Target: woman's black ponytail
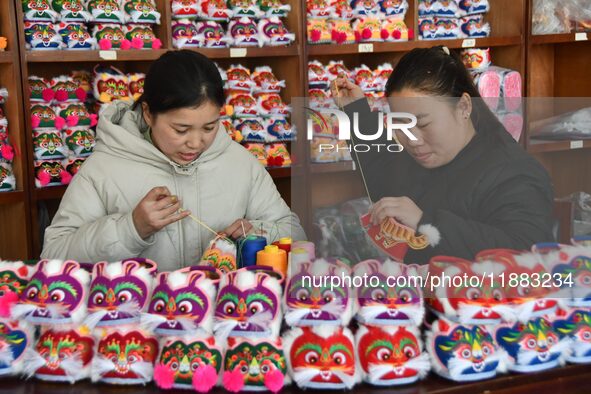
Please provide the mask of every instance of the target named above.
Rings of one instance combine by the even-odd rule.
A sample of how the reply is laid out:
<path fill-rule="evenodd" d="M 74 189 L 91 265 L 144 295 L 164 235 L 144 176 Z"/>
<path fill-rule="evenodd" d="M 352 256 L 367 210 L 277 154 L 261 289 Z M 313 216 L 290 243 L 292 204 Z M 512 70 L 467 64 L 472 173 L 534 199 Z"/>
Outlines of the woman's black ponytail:
<path fill-rule="evenodd" d="M 465 93 L 472 97 L 473 107 L 471 118 L 477 132 L 485 132 L 490 135 L 505 137 L 499 131 L 504 131 L 504 127 L 482 99 L 473 81 L 472 77 L 457 54 L 441 46 L 429 48 L 417 48 L 404 55 L 394 69 L 386 84 L 386 95 L 388 96 L 394 92 L 399 92 L 405 89 L 409 89 L 425 93 L 434 96 L 459 98 Z"/>

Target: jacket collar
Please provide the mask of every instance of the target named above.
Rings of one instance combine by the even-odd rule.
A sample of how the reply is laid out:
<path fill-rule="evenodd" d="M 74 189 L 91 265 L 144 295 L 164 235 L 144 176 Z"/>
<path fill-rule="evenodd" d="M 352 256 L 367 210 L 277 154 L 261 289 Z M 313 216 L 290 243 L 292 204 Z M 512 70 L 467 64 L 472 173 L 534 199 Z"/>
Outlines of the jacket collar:
<path fill-rule="evenodd" d="M 95 150 L 105 152 L 117 156 L 163 168 L 172 169 L 178 174 L 185 175 L 192 175 L 198 165 L 214 159 L 224 152 L 232 141 L 221 123 L 212 145 L 197 159 L 186 165 L 180 165 L 171 160 L 159 150 L 150 142 L 144 138 L 143 134 L 149 131 L 149 127 L 144 120 L 140 105 L 133 109 L 133 103 L 118 101 L 107 106 L 101 111 L 97 128 L 97 142 Z"/>

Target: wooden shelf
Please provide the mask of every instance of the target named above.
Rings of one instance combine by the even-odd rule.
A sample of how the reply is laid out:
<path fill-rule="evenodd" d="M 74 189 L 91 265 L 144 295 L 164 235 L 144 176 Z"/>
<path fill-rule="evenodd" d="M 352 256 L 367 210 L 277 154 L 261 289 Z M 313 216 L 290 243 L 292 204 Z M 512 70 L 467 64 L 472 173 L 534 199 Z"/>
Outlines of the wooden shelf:
<path fill-rule="evenodd" d="M 589 33 L 576 33 L 560 34 L 538 35 L 531 35 L 529 39 L 530 43 L 535 45 L 544 44 L 566 43 L 579 42 L 587 42 L 591 37 L 591 32 Z"/>
<path fill-rule="evenodd" d="M 1 64 L 8 63 L 12 63 L 14 60 L 14 56 L 12 51 L 3 51 L 1 52 L 0 53 L 0 62 Z"/>
<path fill-rule="evenodd" d="M 221 48 L 217 49 L 211 48 L 190 48 L 190 49 L 201 53 L 212 59 L 223 59 L 228 58 L 237 59 L 247 57 L 247 58 L 256 57 L 279 57 L 300 56 L 299 48 L 295 43 L 289 46 L 277 47 L 266 47 L 258 48 L 260 47 L 244 48 Z M 246 51 L 243 57 L 244 51 Z"/>
<path fill-rule="evenodd" d="M 281 167 L 279 168 L 267 168 L 267 170 L 272 177 L 274 179 L 287 178 L 291 177 L 292 169 L 292 167 Z"/>
<path fill-rule="evenodd" d="M 467 40 L 461 39 L 455 39 L 451 40 L 418 40 L 403 42 L 377 42 L 373 43 L 373 53 L 398 52 L 404 52 L 409 51 L 415 48 L 428 48 L 433 46 L 442 45 L 455 49 L 458 48 L 463 48 Z M 347 44 L 343 45 L 327 44 L 321 45 L 308 45 L 308 54 L 311 56 L 319 56 L 353 54 L 364 53 L 359 50 L 364 50 L 363 44 Z M 491 37 L 474 39 L 475 43 L 472 47 L 491 47 L 504 46 L 521 45 L 522 41 L 522 36 L 512 36 L 508 37 Z"/>
<path fill-rule="evenodd" d="M 10 192 L 0 192 L 0 205 L 4 205 L 11 204 L 24 201 L 25 197 L 25 193 L 22 191 L 12 191 Z"/>
<path fill-rule="evenodd" d="M 107 51 L 97 51 L 99 50 L 87 51 L 55 50 L 39 51 L 26 51 L 26 61 L 33 63 L 45 63 L 49 62 L 53 63 L 76 62 L 89 62 L 112 61 L 146 61 L 155 60 L 168 50 L 163 49 L 159 50 L 129 50 Z M 105 58 L 112 54 L 117 59 Z M 101 52 L 105 54 L 103 58 Z"/>
<path fill-rule="evenodd" d="M 150 61 L 158 59 L 161 55 L 168 51 L 168 49 L 161 49 L 157 50 L 133 50 L 99 51 L 98 50 L 88 51 L 52 50 L 44 51 L 26 51 L 26 60 L 31 63 L 35 63 L 85 62 L 118 61 Z M 298 46 L 281 47 L 246 48 L 246 57 L 276 57 L 299 56 Z M 217 49 L 209 48 L 190 48 L 193 50 L 201 53 L 212 59 L 235 58 L 239 58 L 244 52 L 239 48 L 221 48 Z"/>
<path fill-rule="evenodd" d="M 393 393 L 450 394 L 479 393 L 512 393 L 516 394 L 536 392 L 541 394 L 546 393 L 588 393 L 588 384 L 591 373 L 589 365 L 569 365 L 564 367 L 536 373 L 520 374 L 505 374 L 492 379 L 480 381 L 459 383 L 446 380 L 431 373 L 424 380 L 408 385 L 397 387 L 377 387 L 364 384 L 357 384 L 348 392 L 352 394 L 366 393 L 381 394 Z M 94 383 L 87 379 L 77 382 L 73 386 L 66 383 L 48 382 L 33 379 L 25 380 L 10 376 L 3 379 L 3 386 L 6 392 L 17 392 L 21 389 L 25 392 L 58 393 L 74 391 L 80 394 L 93 394 L 102 388 L 109 392 L 133 392 L 139 394 L 155 394 L 163 392 L 153 382 L 133 389 L 119 390 L 119 387 L 108 387 Z M 285 394 L 304 394 L 315 390 L 306 391 L 298 388 L 295 383 L 283 387 L 281 392 Z M 215 387 L 211 393 L 216 394 L 228 393 L 221 388 Z"/>
<path fill-rule="evenodd" d="M 61 199 L 67 187 L 65 186 L 51 186 L 53 187 L 39 188 L 34 189 L 33 195 L 35 200 L 42 200 Z"/>
<path fill-rule="evenodd" d="M 578 149 L 586 149 L 591 148 L 591 139 L 587 140 L 570 140 L 552 141 L 534 140 L 530 140 L 527 149 L 528 153 L 535 153 L 556 152 L 573 150 Z"/>
<path fill-rule="evenodd" d="M 353 161 L 340 161 L 342 162 L 328 163 L 314 163 L 310 165 L 310 172 L 314 174 L 333 173 L 353 171 L 355 170 L 355 166 Z"/>

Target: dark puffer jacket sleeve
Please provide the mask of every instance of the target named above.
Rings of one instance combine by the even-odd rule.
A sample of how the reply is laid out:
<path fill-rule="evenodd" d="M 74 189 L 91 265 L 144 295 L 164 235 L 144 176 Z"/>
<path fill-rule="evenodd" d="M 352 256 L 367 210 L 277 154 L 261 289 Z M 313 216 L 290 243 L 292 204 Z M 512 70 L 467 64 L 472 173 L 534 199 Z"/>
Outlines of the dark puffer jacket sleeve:
<path fill-rule="evenodd" d="M 553 193 L 548 176 L 532 159 L 507 164 L 498 169 L 497 175 L 488 172 L 474 191 L 474 196 L 477 201 L 474 207 L 474 215 L 470 217 L 462 217 L 448 210 L 431 207 L 426 207 L 418 227 L 432 238 L 438 239 L 437 246 L 418 251 L 409 251 L 405 260 L 418 263 L 426 263 L 434 255 L 451 255 L 471 260 L 481 250 L 495 248 L 508 248 L 520 250 L 529 249 L 534 243 L 555 240 L 552 233 L 553 221 Z"/>

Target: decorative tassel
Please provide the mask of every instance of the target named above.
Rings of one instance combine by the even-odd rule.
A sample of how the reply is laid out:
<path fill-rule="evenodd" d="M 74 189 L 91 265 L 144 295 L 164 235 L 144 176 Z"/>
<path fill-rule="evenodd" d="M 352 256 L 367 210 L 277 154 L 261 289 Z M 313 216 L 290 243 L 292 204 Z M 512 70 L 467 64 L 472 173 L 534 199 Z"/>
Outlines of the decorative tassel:
<path fill-rule="evenodd" d="M 311 40 L 312 42 L 316 42 L 320 40 L 321 34 L 321 32 L 320 31 L 315 29 L 311 31 Z"/>
<path fill-rule="evenodd" d="M 159 49 L 162 47 L 162 43 L 160 39 L 157 38 L 153 40 L 152 45 L 152 49 L 158 50 Z"/>
<path fill-rule="evenodd" d="M 3 144 L 1 148 L 0 149 L 0 153 L 3 158 L 9 161 L 12 161 L 14 157 L 14 152 L 12 146 L 11 146 L 7 144 Z"/>
<path fill-rule="evenodd" d="M 140 328 L 147 331 L 153 331 L 161 324 L 167 321 L 167 318 L 163 316 L 154 314 L 142 313 L 140 319 Z"/>
<path fill-rule="evenodd" d="M 54 99 L 55 95 L 55 92 L 50 88 L 44 88 L 42 92 L 42 97 L 45 102 L 50 102 Z"/>
<path fill-rule="evenodd" d="M 39 127 L 40 123 L 40 118 L 36 115 L 32 115 L 31 118 L 31 125 L 33 129 L 35 129 Z"/>
<path fill-rule="evenodd" d="M 90 118 L 91 122 L 90 126 L 92 127 L 96 126 L 98 122 L 98 118 L 97 114 L 90 114 Z"/>
<path fill-rule="evenodd" d="M 69 115 L 68 117 L 67 115 L 66 122 L 67 126 L 72 127 L 76 126 L 77 125 L 79 121 L 79 117 L 76 115 Z"/>
<path fill-rule="evenodd" d="M 394 30 L 392 33 L 392 37 L 397 40 L 401 39 L 402 35 L 401 31 L 399 30 Z"/>
<path fill-rule="evenodd" d="M 131 41 L 125 39 L 121 41 L 121 49 L 126 50 L 127 50 L 131 49 L 132 45 Z"/>
<path fill-rule="evenodd" d="M 192 382 L 194 388 L 197 392 L 204 393 L 209 392 L 215 385 L 217 381 L 217 374 L 215 369 L 210 365 L 205 365 L 197 368 L 193 375 Z"/>
<path fill-rule="evenodd" d="M 9 318 L 11 315 L 11 309 L 19 300 L 19 296 L 15 292 L 9 291 L 6 294 L 0 298 L 0 317 L 5 318 Z"/>
<path fill-rule="evenodd" d="M 386 39 L 388 38 L 389 34 L 387 30 L 386 29 L 382 29 L 380 32 L 380 34 L 381 38 L 385 40 Z"/>
<path fill-rule="evenodd" d="M 148 362 L 136 362 L 138 363 L 133 363 L 130 368 L 132 372 L 133 372 L 141 378 L 145 380 L 147 382 L 153 379 L 153 370 L 154 368 L 152 363 Z"/>
<path fill-rule="evenodd" d="M 279 369 L 275 369 L 266 374 L 264 380 L 265 385 L 271 392 L 276 393 L 280 391 L 284 384 L 284 375 Z"/>
<path fill-rule="evenodd" d="M 25 350 L 24 357 L 23 369 L 22 373 L 29 378 L 35 374 L 37 370 L 46 364 L 46 360 L 36 351 L 30 348 Z"/>
<path fill-rule="evenodd" d="M 46 171 L 42 171 L 38 174 L 37 178 L 42 186 L 45 186 L 49 184 L 51 179 L 51 177 Z M 33 305 L 21 305 L 23 306 L 29 306 L 33 308 L 31 309 L 35 309 L 35 307 Z M 20 306 L 19 304 L 17 307 Z"/>
<path fill-rule="evenodd" d="M 142 49 L 144 45 L 144 43 L 142 39 L 138 37 L 134 37 L 131 41 L 131 46 L 135 49 Z"/>
<path fill-rule="evenodd" d="M 69 357 L 63 360 L 60 364 L 60 366 L 67 376 L 72 384 L 79 380 L 84 379 L 86 372 L 84 369 L 83 363 L 78 354 L 74 354 Z"/>
<path fill-rule="evenodd" d="M 87 94 L 85 90 L 81 88 L 77 88 L 75 92 L 76 96 L 77 97 L 79 101 L 85 101 Z"/>
<path fill-rule="evenodd" d="M 106 39 L 102 39 L 100 40 L 99 41 L 99 48 L 102 50 L 110 50 L 112 47 L 112 43 L 110 40 Z"/>
<path fill-rule="evenodd" d="M 110 371 L 114 370 L 114 366 L 113 362 L 100 354 L 96 354 L 92 361 L 91 376 L 92 382 L 96 382 L 100 380 L 103 376 L 105 374 Z"/>
<path fill-rule="evenodd" d="M 61 130 L 65 127 L 66 123 L 65 119 L 61 117 L 57 116 L 55 120 L 55 125 L 56 129 Z"/>
<path fill-rule="evenodd" d="M 225 371 L 223 375 L 223 385 L 225 389 L 231 392 L 238 393 L 243 389 L 244 385 L 244 378 L 242 374 L 239 370 L 240 369 L 236 369 L 232 371 Z"/>
<path fill-rule="evenodd" d="M 154 380 L 159 388 L 165 389 L 169 389 L 173 388 L 174 384 L 174 372 L 169 366 L 162 364 L 157 364 L 154 370 Z"/>
<path fill-rule="evenodd" d="M 65 171 L 62 171 L 60 175 L 62 185 L 66 185 L 70 183 L 72 179 L 72 175 L 68 172 L 64 170 Z"/>
<path fill-rule="evenodd" d="M 14 361 L 13 350 L 10 346 L 5 346 L 4 348 L 0 349 L 0 364 L 8 366 L 9 365 Z"/>
<path fill-rule="evenodd" d="M 362 31 L 362 38 L 366 40 L 370 38 L 372 34 L 370 29 L 368 28 L 364 28 Z"/>
<path fill-rule="evenodd" d="M 25 319 L 24 318 L 31 313 L 36 309 L 36 305 L 26 304 L 18 304 L 13 306 L 11 310 L 11 315 L 12 319 L 17 320 Z M 49 183 L 50 177 L 48 173 L 43 170 L 38 177 L 42 184 L 42 185 L 46 185 Z M 47 178 L 46 182 L 44 183 L 41 174 L 45 174 Z"/>
<path fill-rule="evenodd" d="M 107 310 L 100 310 L 93 313 L 90 313 L 85 320 L 84 323 L 90 330 L 94 329 L 97 325 L 108 312 Z"/>
<path fill-rule="evenodd" d="M 60 102 L 64 102 L 64 101 L 68 100 L 68 95 L 67 91 L 63 89 L 60 89 L 56 91 L 55 95 L 55 99 Z"/>

